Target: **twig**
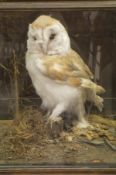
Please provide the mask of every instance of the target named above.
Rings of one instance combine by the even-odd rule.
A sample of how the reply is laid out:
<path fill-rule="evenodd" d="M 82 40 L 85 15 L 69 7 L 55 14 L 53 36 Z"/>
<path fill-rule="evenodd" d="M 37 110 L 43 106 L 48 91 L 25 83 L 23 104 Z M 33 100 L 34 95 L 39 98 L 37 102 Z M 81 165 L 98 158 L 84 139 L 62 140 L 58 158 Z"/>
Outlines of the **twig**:
<path fill-rule="evenodd" d="M 114 151 L 116 151 L 116 146 L 111 144 L 109 140 L 106 138 L 104 138 L 104 140 L 109 147 Z"/>
<path fill-rule="evenodd" d="M 18 122 L 20 118 L 19 113 L 19 93 L 18 80 L 18 69 L 16 61 L 16 57 L 15 50 L 13 50 L 13 55 L 14 69 L 14 79 L 15 93 L 15 121 Z"/>

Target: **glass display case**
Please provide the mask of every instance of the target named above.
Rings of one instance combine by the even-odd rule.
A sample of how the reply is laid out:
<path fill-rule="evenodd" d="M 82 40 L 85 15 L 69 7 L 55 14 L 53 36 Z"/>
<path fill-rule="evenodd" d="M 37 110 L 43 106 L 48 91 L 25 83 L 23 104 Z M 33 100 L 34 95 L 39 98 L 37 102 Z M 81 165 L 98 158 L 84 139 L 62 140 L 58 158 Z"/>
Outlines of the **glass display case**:
<path fill-rule="evenodd" d="M 40 173 L 49 174 L 53 173 L 56 174 L 89 174 L 93 173 L 100 174 L 116 174 L 116 88 L 116 5 L 116 1 L 54 1 L 16 2 L 11 2 L 0 2 L 0 174 L 10 173 L 13 174 L 42 174 Z M 25 59 L 28 48 L 27 45 L 29 24 L 31 24 L 41 15 L 51 16 L 53 18 L 59 20 L 66 30 L 70 39 L 71 47 L 80 57 L 89 68 L 94 76 L 92 82 L 99 85 L 105 89 L 105 91 L 99 98 L 103 99 L 103 109 L 99 111 L 93 102 L 86 99 L 84 105 L 86 113 L 85 117 L 90 125 L 85 128 L 75 128 L 75 123 L 79 121 L 70 113 L 63 111 L 61 115 L 63 123 L 61 124 L 54 123 L 51 129 L 47 124 L 48 117 L 46 117 L 46 110 L 42 106 L 42 99 L 36 92 L 26 67 Z M 61 77 L 60 81 L 64 81 Z M 84 78 L 80 76 L 79 78 Z"/>

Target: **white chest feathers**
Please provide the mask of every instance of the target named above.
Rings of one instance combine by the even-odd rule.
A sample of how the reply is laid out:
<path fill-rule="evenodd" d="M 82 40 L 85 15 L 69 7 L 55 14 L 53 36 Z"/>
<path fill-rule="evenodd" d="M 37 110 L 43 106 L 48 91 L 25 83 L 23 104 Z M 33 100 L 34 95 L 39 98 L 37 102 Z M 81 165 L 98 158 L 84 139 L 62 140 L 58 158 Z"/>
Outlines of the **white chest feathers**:
<path fill-rule="evenodd" d="M 73 105 L 77 105 L 74 103 L 77 103 L 77 99 L 80 98 L 81 93 L 81 89 L 79 88 L 75 88 L 68 85 L 65 85 L 57 83 L 56 81 L 51 79 L 43 74 L 41 72 L 37 66 L 37 60 L 39 60 L 39 55 L 35 54 L 27 54 L 26 59 L 26 67 L 28 71 L 32 81 L 33 85 L 35 88 L 37 94 L 41 97 L 44 107 L 50 109 L 54 108 L 57 104 L 62 103 L 64 104 L 67 109 L 68 109 Z"/>

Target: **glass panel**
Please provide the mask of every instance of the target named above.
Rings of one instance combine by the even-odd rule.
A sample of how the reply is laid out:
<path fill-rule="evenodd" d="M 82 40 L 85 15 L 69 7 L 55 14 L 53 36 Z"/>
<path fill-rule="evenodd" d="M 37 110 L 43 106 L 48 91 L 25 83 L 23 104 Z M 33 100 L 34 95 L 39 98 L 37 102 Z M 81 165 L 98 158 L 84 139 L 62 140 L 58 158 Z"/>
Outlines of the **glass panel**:
<path fill-rule="evenodd" d="M 89 10 L 69 9 L 59 10 L 46 10 L 11 11 L 1 11 L 0 14 L 0 164 L 44 164 L 64 164 L 93 163 L 115 163 L 116 159 L 115 149 L 116 151 L 116 69 L 116 61 L 115 57 L 116 53 L 116 10 Z M 71 46 L 82 58 L 94 74 L 94 78 L 92 81 L 102 86 L 107 91 L 100 95 L 104 100 L 103 110 L 100 112 L 96 106 L 101 107 L 102 105 L 98 96 L 90 96 L 89 94 L 96 92 L 93 85 L 91 89 L 88 87 L 81 87 L 86 95 L 86 102 L 84 107 L 86 110 L 86 116 L 84 116 L 84 109 L 78 107 L 76 112 L 66 109 L 61 114 L 62 122 L 48 124 L 49 114 L 46 118 L 46 109 L 40 108 L 42 101 L 40 97 L 36 92 L 25 66 L 25 56 L 27 49 L 27 39 L 28 25 L 34 21 L 38 16 L 43 15 L 49 15 L 59 20 L 65 27 L 68 32 L 71 42 Z M 76 65 L 76 59 L 74 64 L 68 75 L 64 70 L 65 78 L 62 77 L 58 78 L 60 74 L 59 72 L 55 77 L 55 72 L 45 75 L 53 83 L 55 83 L 62 87 L 66 84 L 71 88 L 70 93 L 74 90 L 78 91 L 80 84 L 76 85 L 72 83 L 68 84 L 68 80 L 75 69 L 76 73 L 72 75 L 73 81 L 78 79 L 85 80 L 83 75 L 78 75 L 78 69 L 81 69 L 80 65 Z M 90 125 L 88 128 L 79 128 L 79 117 L 75 116 L 81 112 L 82 112 L 81 120 L 83 116 L 89 121 Z M 77 105 L 81 104 L 82 96 L 77 101 Z M 44 92 L 46 102 L 49 95 Z M 75 104 L 75 101 L 70 101 L 69 105 Z M 38 80 L 38 86 L 42 86 L 41 85 Z M 43 88 L 49 84 L 45 83 Z M 55 82 L 60 79 L 60 82 Z M 48 67 L 49 69 L 52 62 Z M 67 89 L 64 94 L 68 91 Z"/>

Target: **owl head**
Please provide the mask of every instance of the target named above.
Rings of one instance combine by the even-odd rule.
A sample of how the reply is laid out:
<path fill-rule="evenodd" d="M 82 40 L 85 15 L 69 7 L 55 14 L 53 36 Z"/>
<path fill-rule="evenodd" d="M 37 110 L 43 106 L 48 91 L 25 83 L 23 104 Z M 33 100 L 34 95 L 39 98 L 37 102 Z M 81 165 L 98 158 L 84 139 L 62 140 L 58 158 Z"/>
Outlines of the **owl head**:
<path fill-rule="evenodd" d="M 62 55 L 68 52 L 70 47 L 70 40 L 68 35 L 67 32 L 62 24 L 57 20 L 49 16 L 45 16 L 41 15 L 43 16 L 38 17 L 33 23 L 29 25 L 28 37 L 27 46 L 28 51 L 32 53 L 39 53 L 45 55 Z"/>

